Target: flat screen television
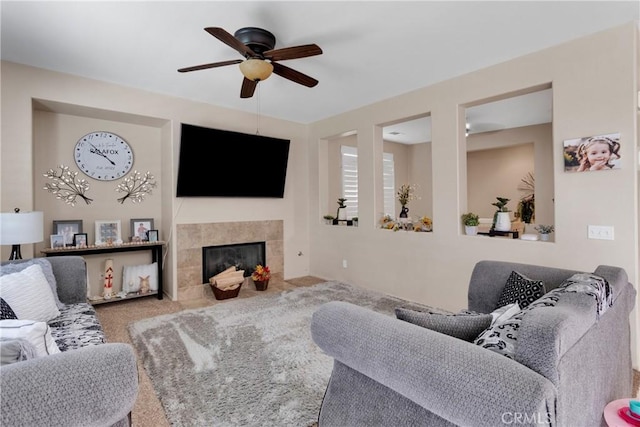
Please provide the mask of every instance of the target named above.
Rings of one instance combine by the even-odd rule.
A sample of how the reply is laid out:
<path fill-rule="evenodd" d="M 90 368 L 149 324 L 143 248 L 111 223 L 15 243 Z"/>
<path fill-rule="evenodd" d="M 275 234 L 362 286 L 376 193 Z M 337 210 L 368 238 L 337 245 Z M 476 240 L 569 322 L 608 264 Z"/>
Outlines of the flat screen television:
<path fill-rule="evenodd" d="M 181 128 L 181 142 L 180 146 L 176 197 L 234 197 L 257 198 L 283 198 L 286 178 L 290 140 L 202 127 L 182 123 Z"/>

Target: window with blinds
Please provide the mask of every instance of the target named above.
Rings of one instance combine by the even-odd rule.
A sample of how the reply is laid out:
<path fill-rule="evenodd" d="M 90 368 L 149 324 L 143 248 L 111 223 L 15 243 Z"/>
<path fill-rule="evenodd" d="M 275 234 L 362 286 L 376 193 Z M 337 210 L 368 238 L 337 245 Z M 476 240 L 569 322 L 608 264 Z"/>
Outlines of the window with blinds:
<path fill-rule="evenodd" d="M 388 215 L 392 218 L 396 218 L 395 211 L 395 183 L 394 160 L 393 153 L 383 153 L 383 187 L 384 209 L 384 214 Z"/>
<path fill-rule="evenodd" d="M 347 218 L 350 219 L 358 216 L 358 161 L 357 148 L 350 146 L 341 146 L 341 164 L 342 186 L 342 196 L 348 200 L 345 203 L 347 207 Z"/>

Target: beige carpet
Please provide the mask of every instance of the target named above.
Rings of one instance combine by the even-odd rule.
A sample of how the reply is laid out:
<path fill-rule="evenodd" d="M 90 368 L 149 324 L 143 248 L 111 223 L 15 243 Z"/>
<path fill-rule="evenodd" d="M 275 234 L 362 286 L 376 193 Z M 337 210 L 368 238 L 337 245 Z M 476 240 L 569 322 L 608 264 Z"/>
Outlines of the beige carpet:
<path fill-rule="evenodd" d="M 153 297 L 118 302 L 96 306 L 97 315 L 104 329 L 108 342 L 118 342 L 131 343 L 127 328 L 128 324 L 135 321 L 164 314 L 176 312 L 186 309 L 197 308 L 226 302 L 228 300 L 216 300 L 211 290 L 207 289 L 206 298 L 195 300 L 175 302 L 167 299 L 159 300 Z M 156 395 L 150 380 L 141 364 L 139 362 L 139 376 L 140 384 L 138 398 L 132 414 L 133 426 L 138 427 L 159 427 L 170 426 L 164 415 L 164 411 Z M 257 291 L 250 286 L 243 286 L 238 298 L 244 298 L 256 296 L 262 296 L 301 286 L 309 286 L 326 281 L 315 277 L 303 277 L 286 281 L 286 282 L 272 278 L 266 291 Z"/>

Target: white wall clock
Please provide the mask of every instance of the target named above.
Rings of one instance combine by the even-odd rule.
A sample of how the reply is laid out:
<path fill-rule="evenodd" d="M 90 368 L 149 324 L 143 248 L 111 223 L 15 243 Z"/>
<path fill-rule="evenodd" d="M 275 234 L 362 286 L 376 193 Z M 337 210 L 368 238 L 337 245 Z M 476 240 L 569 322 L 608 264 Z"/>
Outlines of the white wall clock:
<path fill-rule="evenodd" d="M 96 131 L 85 135 L 78 140 L 74 149 L 74 158 L 77 165 L 83 173 L 92 178 L 103 181 L 109 181 L 119 179 L 128 173 L 132 169 L 134 157 L 131 147 L 124 139 L 113 133 L 101 131 Z"/>

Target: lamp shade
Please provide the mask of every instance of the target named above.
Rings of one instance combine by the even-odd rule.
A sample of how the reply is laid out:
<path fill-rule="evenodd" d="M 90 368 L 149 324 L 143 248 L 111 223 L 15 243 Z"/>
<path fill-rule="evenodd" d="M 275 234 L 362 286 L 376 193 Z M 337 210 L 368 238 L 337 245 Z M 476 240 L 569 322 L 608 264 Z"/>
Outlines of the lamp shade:
<path fill-rule="evenodd" d="M 19 212 L 15 213 L 0 213 L 0 244 L 5 245 L 10 245 L 34 243 L 43 241 L 43 212 Z"/>
<path fill-rule="evenodd" d="M 246 78 L 252 81 L 261 81 L 265 80 L 270 76 L 273 71 L 273 65 L 269 62 L 259 59 L 255 59 L 251 58 L 253 59 L 248 59 L 240 63 L 239 66 L 242 73 Z"/>

